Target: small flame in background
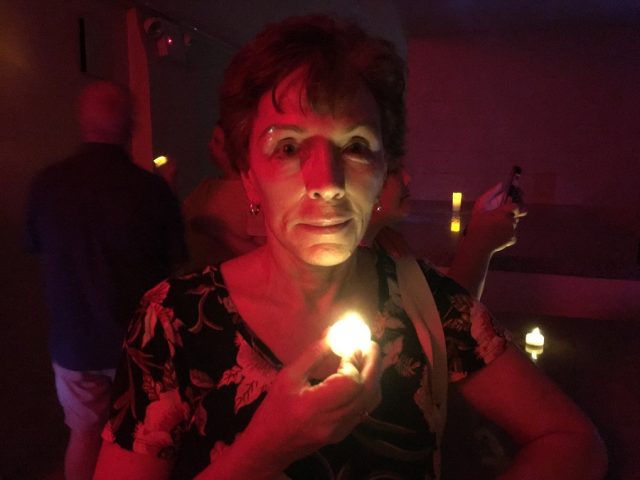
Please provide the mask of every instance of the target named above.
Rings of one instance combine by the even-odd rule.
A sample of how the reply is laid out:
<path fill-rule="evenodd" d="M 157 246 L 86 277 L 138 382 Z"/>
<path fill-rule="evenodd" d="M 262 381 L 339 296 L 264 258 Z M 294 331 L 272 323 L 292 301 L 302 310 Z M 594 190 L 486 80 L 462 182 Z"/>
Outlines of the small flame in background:
<path fill-rule="evenodd" d="M 154 159 L 153 162 L 155 166 L 156 167 L 160 167 L 164 165 L 168 162 L 168 158 L 167 157 L 163 155 L 164 156 L 159 156 Z"/>
<path fill-rule="evenodd" d="M 459 216 L 455 215 L 451 217 L 450 230 L 452 232 L 460 232 L 461 226 L 461 221 Z"/>
<path fill-rule="evenodd" d="M 532 331 L 526 334 L 525 339 L 525 351 L 530 354 L 534 361 L 538 359 L 538 356 L 542 354 L 544 350 L 544 343 L 545 339 L 540 330 L 539 327 L 535 327 Z"/>

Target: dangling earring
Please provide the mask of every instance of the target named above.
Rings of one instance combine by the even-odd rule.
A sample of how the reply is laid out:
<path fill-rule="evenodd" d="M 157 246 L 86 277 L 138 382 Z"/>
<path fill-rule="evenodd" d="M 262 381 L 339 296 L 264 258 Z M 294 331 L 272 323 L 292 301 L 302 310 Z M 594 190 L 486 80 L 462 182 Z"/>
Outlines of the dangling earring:
<path fill-rule="evenodd" d="M 382 206 L 379 204 L 378 203 L 375 207 L 375 212 L 380 213 L 382 210 Z"/>
<path fill-rule="evenodd" d="M 256 216 L 260 213 L 261 209 L 261 207 L 259 203 L 255 203 L 252 201 L 249 206 L 249 212 L 252 216 Z"/>

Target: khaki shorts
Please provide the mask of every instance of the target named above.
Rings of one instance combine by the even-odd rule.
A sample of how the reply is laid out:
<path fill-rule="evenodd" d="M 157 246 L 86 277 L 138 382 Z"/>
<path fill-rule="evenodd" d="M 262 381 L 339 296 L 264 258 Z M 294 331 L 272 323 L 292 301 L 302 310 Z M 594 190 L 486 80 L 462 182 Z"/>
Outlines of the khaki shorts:
<path fill-rule="evenodd" d="M 53 368 L 55 375 L 55 382 L 58 399 L 63 409 L 65 417 L 65 423 L 70 429 L 79 431 L 96 430 L 101 430 L 109 417 L 111 398 L 112 384 L 116 369 L 111 369 L 87 371 L 76 371 L 67 369 L 53 363 Z"/>

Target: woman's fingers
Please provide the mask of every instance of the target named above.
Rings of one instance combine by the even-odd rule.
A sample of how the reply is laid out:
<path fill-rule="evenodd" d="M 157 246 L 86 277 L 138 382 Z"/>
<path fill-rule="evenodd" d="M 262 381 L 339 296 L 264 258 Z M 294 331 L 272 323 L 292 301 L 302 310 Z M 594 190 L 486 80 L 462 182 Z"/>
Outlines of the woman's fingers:
<path fill-rule="evenodd" d="M 344 403 L 333 403 L 333 409 L 324 409 L 325 420 L 333 425 L 330 436 L 332 442 L 338 441 L 350 433 L 368 414 L 376 408 L 381 399 L 380 379 L 382 372 L 379 347 L 375 342 L 371 342 L 370 348 L 366 354 L 361 352 L 356 354 L 351 358 L 342 360 L 338 373 L 326 379 L 323 383 L 327 386 L 331 385 L 335 386 L 341 382 L 352 382 L 355 374 L 358 374 L 358 382 L 346 388 L 357 387 L 350 391 L 355 394 L 349 398 L 343 396 Z M 329 394 L 329 387 L 323 393 Z M 345 377 L 341 372 L 347 373 Z"/>
<path fill-rule="evenodd" d="M 369 349 L 366 353 L 358 352 L 350 358 L 343 358 L 336 373 L 328 377 L 321 383 L 311 388 L 317 401 L 322 405 L 322 410 L 339 409 L 345 407 L 349 410 L 357 411 L 359 415 L 364 410 L 371 411 L 380 401 L 380 387 L 381 365 L 379 349 L 378 345 L 372 341 Z"/>
<path fill-rule="evenodd" d="M 371 347 L 368 353 L 365 357 L 364 365 L 361 371 L 361 375 L 364 386 L 365 399 L 365 411 L 370 412 L 375 409 L 381 400 L 381 392 L 380 381 L 382 374 L 382 364 L 380 356 L 380 350 L 377 343 L 371 341 Z"/>
<path fill-rule="evenodd" d="M 295 360 L 282 371 L 289 376 L 295 386 L 296 385 L 301 388 L 308 385 L 309 377 L 312 371 L 322 363 L 327 357 L 331 355 L 331 349 L 324 338 L 313 343 Z"/>
<path fill-rule="evenodd" d="M 338 442 L 347 436 L 380 401 L 380 387 L 381 365 L 379 347 L 373 341 L 367 353 L 360 352 L 351 358 L 343 359 L 337 371 L 318 384 L 311 385 L 309 378 L 314 369 L 332 354 L 324 337 L 306 349 L 297 359 L 282 370 L 271 387 L 265 399 L 256 412 L 248 429 L 260 441 L 268 441 L 270 451 L 277 452 L 277 456 L 286 463 L 312 452 L 325 445 Z"/>

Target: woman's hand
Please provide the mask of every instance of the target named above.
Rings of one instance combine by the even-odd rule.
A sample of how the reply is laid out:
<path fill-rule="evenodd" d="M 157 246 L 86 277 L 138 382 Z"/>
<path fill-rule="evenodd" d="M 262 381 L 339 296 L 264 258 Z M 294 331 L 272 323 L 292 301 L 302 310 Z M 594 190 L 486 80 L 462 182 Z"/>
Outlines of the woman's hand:
<path fill-rule="evenodd" d="M 205 469 L 198 478 L 233 479 L 276 479 L 293 462 L 314 452 L 325 445 L 338 442 L 347 436 L 379 402 L 381 397 L 380 388 L 381 365 L 378 345 L 371 341 L 369 352 L 358 352 L 351 358 L 343 358 L 337 370 L 315 386 L 310 383 L 311 373 L 332 355 L 327 342 L 324 338 L 309 347 L 292 363 L 281 370 L 264 400 L 257 410 L 248 426 L 218 460 Z"/>
<path fill-rule="evenodd" d="M 264 438 L 273 454 L 280 457 L 284 467 L 328 444 L 335 443 L 345 438 L 362 419 L 365 414 L 373 409 L 380 400 L 380 366 L 378 345 L 372 342 L 370 351 L 365 354 L 358 352 L 353 358 L 343 359 L 337 371 L 316 385 L 310 385 L 310 373 L 332 354 L 324 338 L 310 347 L 295 361 L 280 372 L 261 406 L 257 410 L 245 434 L 251 433 Z"/>
<path fill-rule="evenodd" d="M 466 230 L 467 239 L 480 251 L 491 254 L 515 244 L 516 240 L 515 233 L 519 220 L 526 215 L 527 211 L 522 211 L 519 205 L 511 202 L 504 204 L 500 204 L 505 194 L 502 189 L 502 183 L 498 183 L 479 197 L 474 204 L 469 224 Z"/>
<path fill-rule="evenodd" d="M 473 297 L 479 299 L 482 294 L 490 260 L 494 253 L 510 246 L 516 242 L 515 232 L 520 218 L 526 215 L 526 211 L 521 211 L 520 207 L 514 203 L 501 204 L 505 197 L 501 181 L 481 195 L 474 204 L 470 221 L 460 242 L 448 273 L 454 280 L 467 289 Z"/>

